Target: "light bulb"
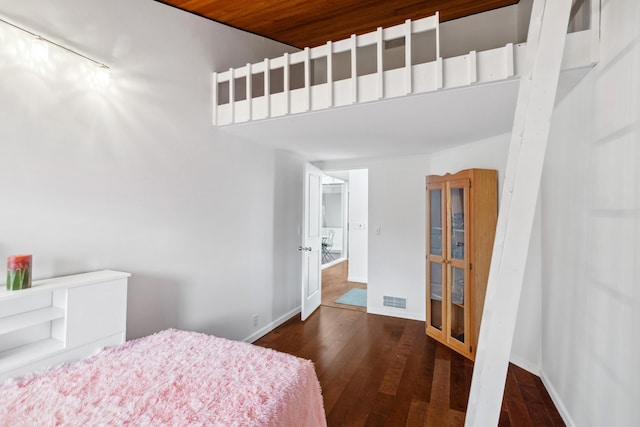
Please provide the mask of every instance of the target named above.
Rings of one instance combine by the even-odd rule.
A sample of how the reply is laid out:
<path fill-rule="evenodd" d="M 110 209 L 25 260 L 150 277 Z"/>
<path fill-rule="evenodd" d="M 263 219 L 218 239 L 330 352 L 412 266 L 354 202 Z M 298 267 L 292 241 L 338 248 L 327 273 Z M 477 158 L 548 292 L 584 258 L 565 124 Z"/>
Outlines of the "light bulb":
<path fill-rule="evenodd" d="M 110 82 L 110 70 L 106 65 L 101 65 L 95 69 L 94 74 L 94 78 L 93 78 L 96 89 L 103 89 L 109 86 Z"/>
<path fill-rule="evenodd" d="M 38 62 L 43 62 L 48 59 L 49 47 L 47 42 L 41 37 L 36 37 L 38 38 L 33 39 L 31 43 L 31 47 L 30 54 L 33 61 Z"/>

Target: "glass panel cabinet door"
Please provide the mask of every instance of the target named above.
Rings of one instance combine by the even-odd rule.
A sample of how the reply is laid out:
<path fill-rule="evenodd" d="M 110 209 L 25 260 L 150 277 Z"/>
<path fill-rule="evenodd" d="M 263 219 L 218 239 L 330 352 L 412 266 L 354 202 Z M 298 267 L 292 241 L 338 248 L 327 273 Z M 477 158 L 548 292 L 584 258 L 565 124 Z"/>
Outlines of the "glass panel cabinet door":
<path fill-rule="evenodd" d="M 466 296 L 468 269 L 466 244 L 468 239 L 468 221 L 467 217 L 468 209 L 469 180 L 465 179 L 451 180 L 447 187 L 447 218 L 445 222 L 447 229 L 447 240 L 446 247 L 448 248 L 445 262 L 447 266 L 446 279 L 447 334 L 449 342 L 461 349 L 466 348 L 466 340 L 468 333 L 468 308 L 466 302 Z"/>
<path fill-rule="evenodd" d="M 429 201 L 430 211 L 429 215 L 430 219 L 429 229 L 430 237 L 429 241 L 430 243 L 430 254 L 442 256 L 443 252 L 443 229 L 442 206 L 442 189 L 435 189 L 430 192 L 430 199 Z"/>
<path fill-rule="evenodd" d="M 443 297 L 442 299 L 443 291 L 443 269 L 441 263 L 430 262 L 430 285 L 429 306 L 430 310 L 429 322 L 431 326 L 441 331 L 443 330 Z"/>
<path fill-rule="evenodd" d="M 446 272 L 444 259 L 446 240 L 445 235 L 447 230 L 445 225 L 446 213 L 446 206 L 444 202 L 445 190 L 442 184 L 429 185 L 427 193 L 428 213 L 428 228 L 427 233 L 428 237 L 427 260 L 427 326 L 435 334 L 441 334 L 442 340 L 446 339 L 445 330 L 446 303 L 444 301 L 444 295 L 446 291 Z"/>
<path fill-rule="evenodd" d="M 461 260 L 465 259 L 464 253 L 465 243 L 465 199 L 464 195 L 466 188 L 452 187 L 450 190 L 450 216 L 449 221 L 451 234 L 450 259 L 456 259 Z"/>
<path fill-rule="evenodd" d="M 451 273 L 450 308 L 450 337 L 462 343 L 465 342 L 465 280 L 465 272 L 463 269 L 455 267 L 451 267 Z"/>

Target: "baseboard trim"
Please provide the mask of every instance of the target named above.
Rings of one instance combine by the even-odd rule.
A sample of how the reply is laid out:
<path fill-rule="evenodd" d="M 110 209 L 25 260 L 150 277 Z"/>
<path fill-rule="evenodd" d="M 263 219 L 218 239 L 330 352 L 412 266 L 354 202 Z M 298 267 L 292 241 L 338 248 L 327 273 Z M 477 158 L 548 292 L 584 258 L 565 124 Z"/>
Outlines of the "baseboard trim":
<path fill-rule="evenodd" d="M 569 413 L 562 400 L 551 382 L 546 375 L 543 370 L 541 370 L 540 377 L 555 406 L 563 420 L 568 427 L 575 427 L 575 423 Z"/>
<path fill-rule="evenodd" d="M 322 270 L 333 266 L 341 263 L 347 260 L 347 258 L 339 258 L 324 264 L 322 264 L 321 269 Z"/>
<path fill-rule="evenodd" d="M 347 280 L 350 282 L 364 283 L 368 283 L 367 278 L 365 277 L 352 276 L 348 276 Z"/>
<path fill-rule="evenodd" d="M 539 366 L 519 357 L 510 356 L 510 362 L 527 371 L 539 377 L 541 371 Z"/>
<path fill-rule="evenodd" d="M 408 312 L 406 310 L 396 309 L 384 309 L 367 307 L 367 313 L 372 314 L 387 316 L 419 321 L 425 321 L 425 317 L 424 313 Z"/>
<path fill-rule="evenodd" d="M 292 318 L 301 312 L 301 306 L 299 306 L 287 313 L 281 316 L 272 322 L 266 325 L 258 331 L 242 340 L 245 342 L 252 343 L 272 331 L 276 328 Z"/>

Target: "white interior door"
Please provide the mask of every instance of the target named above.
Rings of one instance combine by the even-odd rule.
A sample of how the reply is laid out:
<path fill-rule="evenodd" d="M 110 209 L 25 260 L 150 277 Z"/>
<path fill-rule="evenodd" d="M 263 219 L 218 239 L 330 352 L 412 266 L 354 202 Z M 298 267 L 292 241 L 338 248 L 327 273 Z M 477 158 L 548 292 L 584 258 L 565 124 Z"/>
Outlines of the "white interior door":
<path fill-rule="evenodd" d="M 305 171 L 304 204 L 303 233 L 302 245 L 299 249 L 302 255 L 302 292 L 301 315 L 303 321 L 307 318 L 321 305 L 321 245 L 322 241 L 321 234 L 322 174 L 320 170 L 310 164 L 306 164 Z"/>

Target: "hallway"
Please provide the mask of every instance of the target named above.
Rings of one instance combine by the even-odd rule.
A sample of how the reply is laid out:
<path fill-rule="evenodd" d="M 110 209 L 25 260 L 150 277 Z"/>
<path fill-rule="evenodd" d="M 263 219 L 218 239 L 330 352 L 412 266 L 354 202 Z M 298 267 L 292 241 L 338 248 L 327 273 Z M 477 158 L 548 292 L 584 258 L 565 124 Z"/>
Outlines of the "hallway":
<path fill-rule="evenodd" d="M 337 303 L 335 301 L 351 289 L 356 288 L 363 289 L 367 289 L 367 284 L 363 283 L 351 282 L 347 281 L 348 273 L 348 260 L 322 270 L 322 305 L 330 307 L 367 312 L 366 307 L 355 306 Z"/>

